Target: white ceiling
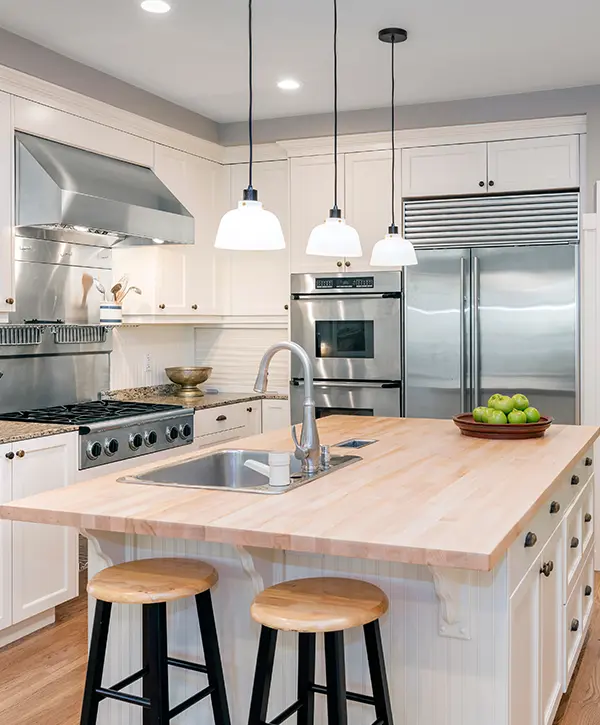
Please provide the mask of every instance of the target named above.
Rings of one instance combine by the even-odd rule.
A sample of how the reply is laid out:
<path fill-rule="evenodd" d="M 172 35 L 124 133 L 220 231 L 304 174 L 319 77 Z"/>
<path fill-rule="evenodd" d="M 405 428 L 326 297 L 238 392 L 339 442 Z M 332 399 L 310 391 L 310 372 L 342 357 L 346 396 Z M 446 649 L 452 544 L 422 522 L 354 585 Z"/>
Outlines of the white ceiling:
<path fill-rule="evenodd" d="M 389 48 L 376 40 L 379 28 L 396 24 L 409 30 L 409 41 L 397 49 L 398 104 L 448 100 L 600 83 L 600 2 L 594 0 L 368 0 L 339 0 L 340 110 L 383 107 L 389 100 Z M 140 9 L 138 0 L 0 0 L 0 26 L 61 53 L 220 122 L 242 120 L 247 112 L 246 71 L 246 0 L 171 0 L 174 9 L 167 15 L 151 15 Z M 331 64 L 332 0 L 255 0 L 255 112 L 257 119 L 331 111 Z M 303 90 L 293 93 L 277 90 L 276 81 L 289 75 L 303 82 Z"/>

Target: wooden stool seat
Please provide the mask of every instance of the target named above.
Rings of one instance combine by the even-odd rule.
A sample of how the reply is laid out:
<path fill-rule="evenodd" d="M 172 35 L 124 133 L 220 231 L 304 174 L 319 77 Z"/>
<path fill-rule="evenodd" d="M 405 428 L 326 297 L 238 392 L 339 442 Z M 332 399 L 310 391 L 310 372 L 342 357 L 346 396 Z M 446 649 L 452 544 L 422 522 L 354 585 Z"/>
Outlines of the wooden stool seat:
<path fill-rule="evenodd" d="M 164 603 L 200 594 L 210 589 L 218 581 L 218 574 L 212 566 L 202 561 L 180 558 L 157 558 L 128 562 L 113 566 L 101 571 L 88 582 L 87 592 L 100 601 L 124 604 L 151 604 Z"/>
<path fill-rule="evenodd" d="M 351 628 L 365 625 L 381 617 L 388 610 L 388 599 L 384 592 L 375 585 L 360 580 L 331 577 L 322 577 L 286 581 L 268 588 L 256 596 L 251 607 L 251 617 L 261 625 L 277 630 L 311 633 L 338 632 Z"/>

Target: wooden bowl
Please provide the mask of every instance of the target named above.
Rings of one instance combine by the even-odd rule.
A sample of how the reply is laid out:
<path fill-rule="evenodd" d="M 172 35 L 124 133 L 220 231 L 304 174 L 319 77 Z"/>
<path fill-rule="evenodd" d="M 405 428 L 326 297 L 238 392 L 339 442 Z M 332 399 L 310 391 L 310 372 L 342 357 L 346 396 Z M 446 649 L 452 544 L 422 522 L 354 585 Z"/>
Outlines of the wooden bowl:
<path fill-rule="evenodd" d="M 508 440 L 517 440 L 537 438 L 543 437 L 545 433 L 553 422 L 553 418 L 542 416 L 539 422 L 535 423 L 521 424 L 514 425 L 508 424 L 498 425 L 476 422 L 471 413 L 465 413 L 453 417 L 453 421 L 460 430 L 462 435 L 470 437 L 485 439 Z"/>

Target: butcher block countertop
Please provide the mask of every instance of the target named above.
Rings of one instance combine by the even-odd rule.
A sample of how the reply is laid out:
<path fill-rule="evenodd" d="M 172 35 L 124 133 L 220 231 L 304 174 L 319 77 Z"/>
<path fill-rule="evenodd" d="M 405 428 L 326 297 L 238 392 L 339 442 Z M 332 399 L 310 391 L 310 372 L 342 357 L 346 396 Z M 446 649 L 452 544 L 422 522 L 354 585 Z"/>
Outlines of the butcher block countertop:
<path fill-rule="evenodd" d="M 543 439 L 523 441 L 487 441 L 463 437 L 451 421 L 336 416 L 319 420 L 321 442 L 332 445 L 353 437 L 374 438 L 379 442 L 356 451 L 364 460 L 284 494 L 268 496 L 227 490 L 221 491 L 118 483 L 114 474 L 0 506 L 0 518 L 75 526 L 79 528 L 221 542 L 232 544 L 485 571 L 496 565 L 564 473 L 570 469 L 600 434 L 598 427 L 553 426 Z M 261 450 L 291 450 L 289 429 L 234 442 L 234 447 Z M 127 473 L 140 473 L 149 466 L 138 466 Z M 179 461 L 198 454 L 187 454 L 172 458 Z"/>

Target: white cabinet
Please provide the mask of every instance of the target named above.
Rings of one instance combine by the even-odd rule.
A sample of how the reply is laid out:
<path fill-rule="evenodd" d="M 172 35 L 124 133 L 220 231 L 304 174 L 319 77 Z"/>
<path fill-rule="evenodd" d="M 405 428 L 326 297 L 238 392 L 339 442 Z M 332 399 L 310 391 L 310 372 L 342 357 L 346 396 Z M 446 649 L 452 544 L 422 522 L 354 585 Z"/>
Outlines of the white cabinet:
<path fill-rule="evenodd" d="M 13 592 L 12 620 L 14 625 L 78 595 L 78 531 L 72 528 L 20 522 L 12 522 L 13 574 L 12 578 Z M 69 434 L 29 440 L 14 444 L 12 448 L 15 456 L 12 462 L 12 498 L 18 499 L 72 484 L 76 471 L 76 434 Z"/>
<path fill-rule="evenodd" d="M 13 256 L 13 187 L 12 180 L 13 158 L 13 134 L 11 112 L 11 97 L 4 93 L 0 93 L 0 313 L 7 313 L 12 309 L 14 301 Z"/>
<path fill-rule="evenodd" d="M 408 148 L 402 151 L 402 187 L 404 197 L 440 196 L 449 195 L 476 194 L 485 191 L 487 176 L 486 166 L 487 162 L 486 143 L 470 143 L 441 146 Z"/>
<path fill-rule="evenodd" d="M 223 204 L 221 176 L 225 173 L 221 165 L 156 143 L 154 172 L 195 218 L 195 245 L 157 245 L 146 247 L 116 248 L 114 252 L 114 272 L 115 280 L 127 272 L 131 283 L 141 288 L 143 292 L 142 296 L 129 295 L 124 303 L 124 314 L 129 317 L 146 315 L 159 317 L 217 315 L 221 302 L 221 286 L 218 282 L 219 250 L 214 250 L 214 239 Z"/>
<path fill-rule="evenodd" d="M 314 272 L 340 272 L 344 267 L 344 260 L 306 254 L 306 247 L 312 229 L 325 221 L 333 204 L 334 172 L 334 160 L 332 155 L 292 158 L 290 172 L 290 235 L 291 273 Z M 344 155 L 338 157 L 338 205 L 343 206 L 345 196 L 344 171 Z"/>
<path fill-rule="evenodd" d="M 510 675 L 510 725 L 539 725 L 539 674 L 540 664 L 539 655 L 540 589 L 541 585 L 539 567 L 536 563 L 529 571 L 511 596 L 509 609 L 510 625 L 510 647 L 509 660 L 511 664 Z"/>
<path fill-rule="evenodd" d="M 351 263 L 344 268 L 350 271 L 372 271 L 370 260 L 373 247 L 386 234 L 391 223 L 391 151 L 372 151 L 345 154 L 345 206 L 344 210 L 348 223 L 356 229 L 360 238 L 363 254 L 361 258 L 344 260 Z M 401 228 L 401 175 L 398 155 L 397 154 L 395 195 L 397 217 L 395 222 Z"/>
<path fill-rule="evenodd" d="M 488 187 L 495 192 L 501 192 L 572 188 L 579 186 L 579 137 L 575 135 L 561 136 L 491 142 L 487 144 L 488 160 Z"/>
<path fill-rule="evenodd" d="M 203 447 L 226 441 L 233 440 L 260 434 L 262 429 L 262 409 L 260 400 L 247 401 L 249 402 L 231 404 L 197 411 L 194 419 L 195 439 L 193 444 L 197 447 Z"/>
<path fill-rule="evenodd" d="M 279 430 L 290 427 L 291 423 L 290 410 L 290 405 L 289 400 L 269 399 L 262 400 L 262 433 L 275 430 Z"/>
<path fill-rule="evenodd" d="M 263 315 L 268 316 L 285 315 L 289 297 L 289 265 L 290 251 L 289 208 L 289 173 L 287 160 L 255 163 L 253 167 L 253 185 L 257 190 L 265 209 L 275 214 L 280 221 L 286 243 L 286 249 L 277 251 L 251 252 L 235 251 L 226 253 L 229 264 L 229 287 L 230 295 L 229 314 L 241 316 Z M 248 183 L 248 164 L 238 164 L 230 167 L 230 209 L 236 208 Z"/>
<path fill-rule="evenodd" d="M 12 525 L 10 521 L 0 519 L 0 630 L 12 625 Z M 12 499 L 12 478 L 11 463 L 7 456 L 12 450 L 11 444 L 0 445 L 0 504 L 6 503 Z"/>

